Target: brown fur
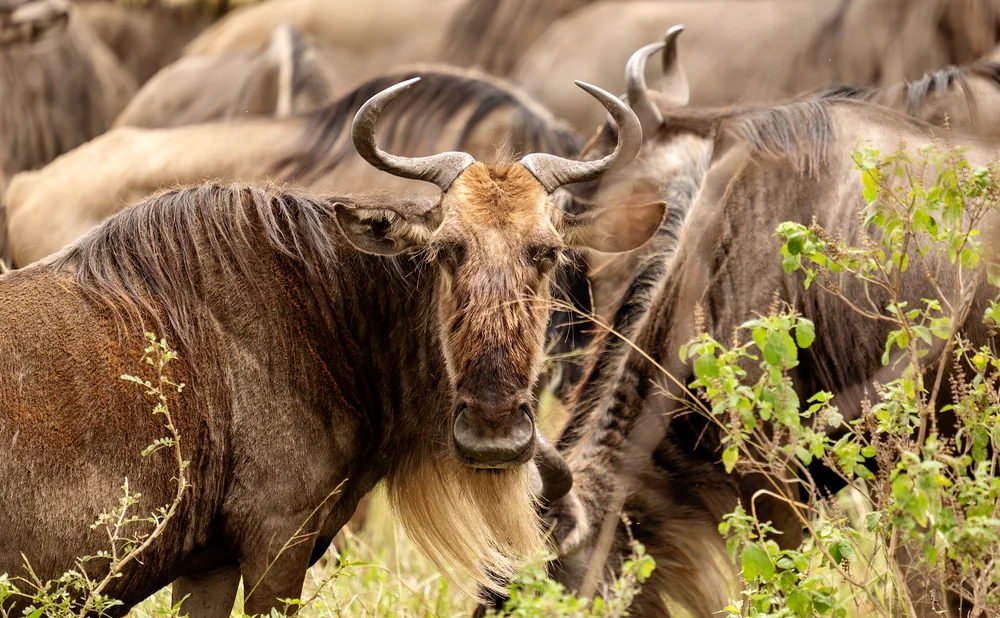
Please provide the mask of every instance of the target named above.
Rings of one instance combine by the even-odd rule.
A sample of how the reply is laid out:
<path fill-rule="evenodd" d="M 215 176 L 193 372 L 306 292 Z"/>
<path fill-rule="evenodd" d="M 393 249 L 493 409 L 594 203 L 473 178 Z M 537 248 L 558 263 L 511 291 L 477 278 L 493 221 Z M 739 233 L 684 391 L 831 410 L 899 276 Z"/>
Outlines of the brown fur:
<path fill-rule="evenodd" d="M 888 153 L 903 139 L 911 149 L 933 140 L 931 129 L 879 108 L 843 100 L 800 104 L 732 118 L 717 145 L 711 169 L 687 223 L 666 276 L 658 283 L 656 300 L 633 331 L 635 344 L 646 351 L 683 385 L 692 380 L 690 368 L 677 358 L 676 349 L 695 335 L 694 306 L 703 306 L 707 331 L 725 342 L 743 321 L 772 304 L 774 292 L 817 325 L 817 340 L 792 376 L 802 397 L 824 389 L 833 392 L 844 417 L 856 418 L 873 381 L 891 380 L 891 371 L 879 362 L 887 326 L 858 318 L 844 304 L 814 287 L 804 291 L 799 277 L 786 275 L 780 265 L 779 240 L 768 240 L 778 223 L 789 219 L 809 225 L 813 219 L 832 232 L 856 239 L 861 194 L 860 181 L 849 154 L 859 138 Z M 684 399 L 675 383 L 661 375 L 638 353 L 627 348 L 615 372 L 596 374 L 582 386 L 582 406 L 563 447 L 574 472 L 574 491 L 547 514 L 558 521 L 556 537 L 568 552 L 586 551 L 607 510 L 615 486 L 632 478 L 643 479 L 664 451 L 673 454 L 663 470 L 670 483 L 642 496 L 652 503 L 638 507 L 635 520 L 671 507 L 678 500 L 715 500 L 722 505 L 749 500 L 760 480 L 726 476 L 718 460 L 718 436 L 697 414 L 678 414 L 677 399 Z M 697 582 L 709 560 L 694 555 L 678 563 L 670 562 L 664 581 L 674 581 L 673 588 L 647 589 L 644 593 L 654 604 L 658 592 L 705 590 Z M 777 540 L 794 546 L 799 529 L 794 515 L 771 509 L 766 515 L 787 533 Z M 997 160 L 1000 150 L 993 144 L 964 139 L 972 165 Z M 918 299 L 932 293 L 923 275 L 913 269 L 904 282 L 904 297 Z M 710 595 L 683 600 L 686 608 L 700 616 L 722 609 Z M 652 547 L 669 547 L 685 529 L 647 529 Z M 976 346 L 989 340 L 986 329 L 972 316 L 963 332 Z M 865 305 L 865 291 L 855 282 L 844 282 L 843 293 Z M 705 503 L 694 520 L 717 524 L 720 513 Z M 979 294 L 970 316 L 981 315 L 987 294 Z M 955 283 L 944 277 L 937 282 L 949 291 Z M 661 615 L 666 609 L 660 606 L 643 615 Z M 669 498 L 674 485 L 685 494 Z M 669 552 L 661 556 L 669 561 L 677 557 Z M 794 135 L 812 136 L 796 143 Z M 830 479 L 817 469 L 817 478 Z"/>
<path fill-rule="evenodd" d="M 270 41 L 260 48 L 234 51 L 207 56 L 191 56 L 183 58 L 166 67 L 140 89 L 115 121 L 114 126 L 170 127 L 221 120 L 227 120 L 253 115 L 285 116 L 309 112 L 327 102 L 335 88 L 335 70 L 314 45 L 304 39 L 294 27 L 285 25 L 275 29 Z"/>
<path fill-rule="evenodd" d="M 183 47 L 202 30 L 209 25 L 209 19 L 203 9 L 200 13 L 196 7 L 172 5 L 160 2 L 147 2 L 142 6 L 131 6 L 127 3 L 103 0 L 76 2 L 76 11 L 80 19 L 108 48 L 119 60 L 140 87 L 160 70 L 180 57 Z"/>
<path fill-rule="evenodd" d="M 698 106 L 767 103 L 788 99 L 805 90 L 835 82 L 859 86 L 884 85 L 921 77 L 925 72 L 976 61 L 997 43 L 998 0 L 760 0 L 753 2 L 730 0 L 649 1 L 595 3 L 559 21 L 522 58 L 510 77 L 554 113 L 586 133 L 603 121 L 571 87 L 571 78 L 602 84 L 615 91 L 624 91 L 622 68 L 630 54 L 641 46 L 661 38 L 665 29 L 675 24 L 686 24 L 681 53 L 691 86 L 692 103 Z"/>
<path fill-rule="evenodd" d="M 367 0 L 361 3 L 354 0 L 271 0 L 267 2 L 244 5 L 229 13 L 188 45 L 184 55 L 204 55 L 260 46 L 269 39 L 274 28 L 281 23 L 290 24 L 318 43 L 338 69 L 346 84 L 352 85 L 392 71 L 401 65 L 437 60 L 439 46 L 451 16 L 462 6 L 464 0 Z"/>
<path fill-rule="evenodd" d="M 812 92 L 807 96 L 840 97 L 873 102 L 896 110 L 938 126 L 946 126 L 954 130 L 989 137 L 1000 137 L 1000 63 L 992 61 L 983 61 L 960 67 L 953 66 L 925 75 L 921 79 L 892 85 L 882 88 L 861 88 L 850 86 L 830 86 Z"/>
<path fill-rule="evenodd" d="M 7 178 L 21 171 L 39 168 L 58 156 L 104 132 L 135 91 L 135 84 L 111 53 L 71 13 L 69 26 L 64 32 L 30 44 L 16 44 L 0 47 L 0 142 L 0 168 Z"/>
<path fill-rule="evenodd" d="M 531 45 L 542 36 L 553 21 L 591 3 L 596 0 L 466 0 L 463 6 L 456 11 L 443 38 L 441 57 L 444 62 L 458 66 L 476 66 L 490 73 L 503 76 L 509 74 L 520 57 Z"/>

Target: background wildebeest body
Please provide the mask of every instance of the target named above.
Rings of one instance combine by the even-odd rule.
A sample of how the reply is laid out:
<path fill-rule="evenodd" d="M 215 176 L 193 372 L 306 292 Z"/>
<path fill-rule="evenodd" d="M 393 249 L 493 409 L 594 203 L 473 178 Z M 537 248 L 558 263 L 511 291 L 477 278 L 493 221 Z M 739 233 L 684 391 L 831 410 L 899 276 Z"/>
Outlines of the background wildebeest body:
<path fill-rule="evenodd" d="M 303 38 L 294 27 L 286 24 L 275 29 L 266 45 L 256 49 L 244 49 L 209 55 L 187 56 L 166 67 L 140 89 L 115 121 L 114 126 L 130 126 L 154 128 L 179 126 L 252 115 L 270 115 L 281 117 L 311 111 L 330 99 L 337 86 L 336 70 L 313 44 Z"/>
<path fill-rule="evenodd" d="M 210 23 L 207 17 L 196 13 L 191 7 L 166 5 L 159 2 L 149 2 L 141 7 L 129 6 L 114 0 L 77 1 L 74 10 L 79 18 L 109 49 L 120 61 L 138 85 L 142 85 L 158 71 L 180 57 L 184 46 Z"/>
<path fill-rule="evenodd" d="M 319 44 L 335 64 L 348 87 L 402 65 L 436 60 L 439 46 L 450 16 L 461 6 L 463 0 L 367 0 L 361 3 L 354 0 L 278 0 L 244 7 L 231 12 L 189 44 L 185 55 L 208 54 L 261 45 L 270 38 L 272 29 L 280 23 L 289 23 Z"/>
<path fill-rule="evenodd" d="M 349 138 L 349 122 L 362 103 L 385 86 L 418 74 L 424 79 L 419 91 L 390 107 L 378 136 L 395 151 L 412 157 L 456 148 L 488 161 L 507 148 L 513 153 L 544 151 L 569 156 L 579 151 L 580 139 L 509 85 L 474 71 L 427 67 L 375 79 L 310 114 L 280 119 L 247 119 L 162 130 L 116 129 L 36 172 L 15 178 L 5 196 L 14 264 L 24 265 L 58 250 L 115 212 L 162 188 L 214 179 L 230 182 L 288 178 L 315 191 L 357 192 L 376 187 L 391 194 L 428 193 L 427 184 L 398 178 L 374 169 L 358 157 Z"/>
<path fill-rule="evenodd" d="M 468 0 L 454 12 L 441 44 L 440 60 L 458 66 L 475 66 L 493 74 L 503 76 L 508 75 L 522 55 L 531 45 L 545 34 L 552 22 L 597 0 Z"/>
<path fill-rule="evenodd" d="M 872 102 L 905 113 L 910 116 L 937 126 L 944 126 L 960 132 L 993 138 L 1000 137 L 1000 63 L 993 61 L 983 61 L 959 67 L 949 67 L 928 74 L 920 79 L 887 86 L 883 88 L 862 88 L 850 86 L 835 86 L 819 89 L 823 96 L 839 96 Z"/>
<path fill-rule="evenodd" d="M 839 2 L 821 0 L 693 1 L 663 1 L 603 2 L 585 7 L 554 24 L 524 55 L 510 77 L 555 114 L 586 133 L 603 122 L 603 117 L 579 105 L 565 85 L 566 76 L 602 83 L 618 92 L 623 88 L 621 68 L 633 50 L 659 37 L 663 30 L 674 24 L 685 24 L 685 66 L 689 76 L 693 105 L 704 106 L 773 102 L 789 98 L 807 89 L 834 83 L 868 86 L 919 78 L 925 71 L 972 62 L 994 50 L 1000 10 L 996 0 L 846 0 Z"/>
<path fill-rule="evenodd" d="M 135 84 L 116 59 L 76 18 L 71 7 L 62 7 L 53 1 L 53 21 L 51 25 L 38 25 L 39 29 L 49 28 L 51 32 L 34 41 L 12 41 L 0 46 L 0 171 L 8 179 L 16 173 L 41 167 L 59 155 L 104 132 L 135 91 Z M 48 2 L 39 2 L 20 5 L 11 14 L 16 24 L 19 12 Z"/>
<path fill-rule="evenodd" d="M 678 359 L 675 350 L 695 336 L 695 304 L 702 305 L 709 334 L 726 341 L 738 325 L 773 303 L 774 292 L 817 325 L 815 346 L 801 353 L 801 365 L 791 372 L 801 397 L 827 389 L 847 419 L 856 418 L 873 381 L 884 382 L 895 376 L 880 360 L 889 326 L 864 320 L 842 302 L 814 287 L 804 291 L 800 277 L 782 272 L 778 239 L 766 240 L 781 221 L 818 224 L 849 239 L 857 237 L 862 186 L 849 153 L 859 138 L 888 153 L 904 139 L 909 149 L 932 141 L 928 128 L 875 106 L 841 100 L 795 104 L 734 117 L 722 141 L 730 147 L 717 148 L 702 190 L 681 233 L 676 255 L 664 262 L 667 275 L 651 285 L 656 295 L 647 314 L 640 310 L 625 333 L 634 333 L 634 342 L 685 385 L 693 379 L 690 368 Z M 714 525 L 740 498 L 746 503 L 761 480 L 726 475 L 718 460 L 718 437 L 697 414 L 677 414 L 678 405 L 660 392 L 683 397 L 676 387 L 629 347 L 608 341 L 620 351 L 621 370 L 591 374 L 581 387 L 579 407 L 560 446 L 574 473 L 574 491 L 553 508 L 566 576 L 573 580 L 608 509 L 619 476 L 634 483 L 628 499 L 633 534 L 646 545 L 662 570 L 644 592 L 636 615 L 663 615 L 666 611 L 656 598 L 657 591 L 668 593 L 700 617 L 722 608 L 711 557 L 725 555 Z M 785 532 L 777 541 L 794 546 L 800 530 L 795 516 L 758 501 L 758 511 Z M 987 299 L 985 290 L 978 297 L 961 332 L 977 346 L 990 338 L 980 321 Z M 953 136 L 972 149 L 966 154 L 974 167 L 996 160 L 1000 150 L 991 143 Z M 914 301 L 933 295 L 921 271 L 912 268 L 904 281 L 904 297 Z M 847 298 L 865 298 L 861 283 L 848 279 L 841 283 Z M 955 291 L 948 268 L 938 281 L 947 294 Z M 615 551 L 626 550 L 621 529 Z M 874 303 L 886 304 L 875 292 Z"/>

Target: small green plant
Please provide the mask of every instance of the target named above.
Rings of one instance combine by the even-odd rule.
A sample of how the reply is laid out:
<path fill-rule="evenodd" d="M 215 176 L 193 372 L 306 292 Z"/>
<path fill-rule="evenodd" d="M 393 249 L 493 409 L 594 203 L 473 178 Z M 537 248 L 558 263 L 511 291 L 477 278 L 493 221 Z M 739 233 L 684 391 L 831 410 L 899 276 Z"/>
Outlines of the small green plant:
<path fill-rule="evenodd" d="M 603 597 L 597 596 L 592 600 L 580 598 L 567 592 L 564 586 L 549 577 L 544 564 L 554 556 L 539 556 L 527 563 L 508 586 L 509 598 L 501 615 L 519 618 L 617 618 L 628 615 L 628 609 L 640 590 L 642 585 L 651 575 L 656 565 L 640 543 L 632 541 L 632 555 L 623 563 L 619 578 L 608 587 Z"/>
<path fill-rule="evenodd" d="M 747 587 L 726 611 L 733 616 L 918 616 L 917 606 L 944 607 L 947 600 L 960 603 L 970 616 L 1000 616 L 1000 480 L 996 477 L 1000 444 L 1000 358 L 991 346 L 974 346 L 960 334 L 974 320 L 993 330 L 1000 320 L 996 290 L 1000 283 L 1000 269 L 990 261 L 979 230 L 1000 201 L 1000 174 L 996 168 L 972 169 L 957 150 L 942 152 L 930 146 L 912 155 L 900 151 L 883 158 L 878 151 L 863 147 L 854 154 L 864 189 L 863 235 L 852 244 L 817 226 L 786 222 L 778 228 L 785 271 L 802 273 L 804 287 L 816 285 L 886 333 L 882 361 L 887 379 L 876 385 L 877 398 L 864 404 L 859 418 L 844 419 L 832 394 L 821 391 L 802 403 L 788 374 L 817 337 L 813 323 L 777 302 L 766 315 L 741 325 L 743 343 L 726 347 L 705 333 L 679 351 L 683 359 L 693 361 L 696 389 L 723 433 L 722 461 L 727 471 L 763 473 L 775 482 L 766 495 L 789 504 L 807 532 L 801 547 L 780 549 L 778 531 L 754 517 L 753 504 L 739 506 L 720 526 L 733 559 L 741 566 Z M 841 502 L 826 495 L 808 467 L 821 461 L 864 501 L 850 515 Z M 909 299 L 903 276 L 915 268 L 937 292 L 931 298 Z M 982 315 L 970 315 L 986 284 L 994 295 Z M 903 582 L 915 574 L 929 583 L 922 599 Z M 951 404 L 937 409 L 944 388 L 951 394 Z"/>

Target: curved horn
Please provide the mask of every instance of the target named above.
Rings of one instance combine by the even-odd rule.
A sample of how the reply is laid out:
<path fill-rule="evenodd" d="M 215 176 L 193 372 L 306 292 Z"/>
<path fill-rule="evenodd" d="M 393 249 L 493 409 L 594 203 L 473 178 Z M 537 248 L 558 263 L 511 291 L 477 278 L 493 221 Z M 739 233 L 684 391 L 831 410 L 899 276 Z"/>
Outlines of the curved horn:
<path fill-rule="evenodd" d="M 613 95 L 602 89 L 584 82 L 576 81 L 577 85 L 595 98 L 608 110 L 618 127 L 618 143 L 614 151 L 604 158 L 594 161 L 577 161 L 543 153 L 533 153 L 522 158 L 521 162 L 550 193 L 564 185 L 593 180 L 624 167 L 633 160 L 638 153 L 642 142 L 642 128 L 638 119 L 629 106 Z"/>
<path fill-rule="evenodd" d="M 568 493 L 572 487 L 573 481 L 569 467 L 558 451 L 541 433 L 536 431 L 537 448 L 535 457 L 535 461 L 541 481 L 539 496 L 545 504 L 551 504 Z"/>
<path fill-rule="evenodd" d="M 649 57 L 663 50 L 666 46 L 665 42 L 662 41 L 646 45 L 632 54 L 626 65 L 625 74 L 627 99 L 631 108 L 640 121 L 644 135 L 649 135 L 663 123 L 662 115 L 649 96 L 645 74 L 647 61 Z"/>
<path fill-rule="evenodd" d="M 661 87 L 661 91 L 669 103 L 677 107 L 682 107 L 687 105 L 690 99 L 690 88 L 682 66 L 678 59 L 677 42 L 678 37 L 685 29 L 685 25 L 675 25 L 666 31 L 664 38 L 664 49 L 662 57 L 662 65 L 663 81 Z"/>
<path fill-rule="evenodd" d="M 463 152 L 447 152 L 429 156 L 412 158 L 393 155 L 382 150 L 375 144 L 375 129 L 379 119 L 386 106 L 400 94 L 413 86 L 421 78 L 415 77 L 392 86 L 371 97 L 359 110 L 355 116 L 352 128 L 352 139 L 358 154 L 370 164 L 376 168 L 399 177 L 426 181 L 437 185 L 442 191 L 446 191 L 458 176 L 476 160 L 471 155 Z"/>

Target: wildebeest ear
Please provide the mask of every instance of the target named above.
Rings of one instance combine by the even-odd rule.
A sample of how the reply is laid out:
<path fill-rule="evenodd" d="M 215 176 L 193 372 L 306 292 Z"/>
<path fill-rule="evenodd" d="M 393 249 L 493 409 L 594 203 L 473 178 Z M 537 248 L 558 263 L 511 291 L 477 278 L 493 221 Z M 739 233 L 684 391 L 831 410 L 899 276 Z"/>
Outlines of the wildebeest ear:
<path fill-rule="evenodd" d="M 659 201 L 641 204 L 620 205 L 611 207 L 595 208 L 581 214 L 563 214 L 559 229 L 567 245 L 574 247 L 587 248 L 606 253 L 619 253 L 638 248 L 653 237 L 662 223 L 666 213 L 666 202 Z"/>
<path fill-rule="evenodd" d="M 351 244 L 360 251 L 370 254 L 388 256 L 397 254 L 407 250 L 421 248 L 426 245 L 436 227 L 433 207 L 425 209 L 408 202 L 388 205 L 352 205 L 338 202 L 333 205 L 335 217 L 340 230 Z"/>

